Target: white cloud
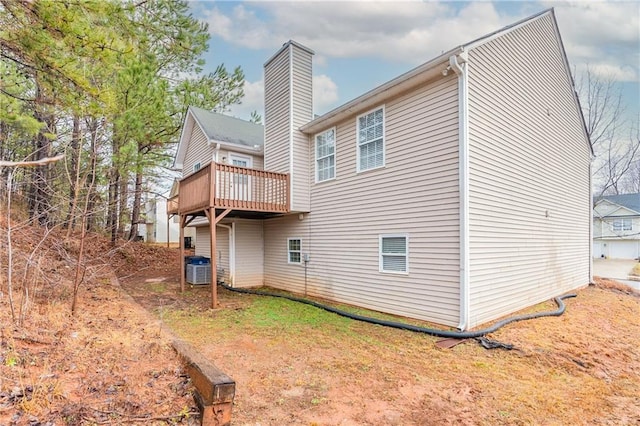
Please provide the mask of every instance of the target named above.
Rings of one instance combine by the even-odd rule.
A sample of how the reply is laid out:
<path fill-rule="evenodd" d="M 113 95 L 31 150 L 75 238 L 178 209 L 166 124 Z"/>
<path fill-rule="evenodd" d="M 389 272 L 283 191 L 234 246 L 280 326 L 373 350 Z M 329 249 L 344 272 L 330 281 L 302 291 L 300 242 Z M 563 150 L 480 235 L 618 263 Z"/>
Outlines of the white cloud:
<path fill-rule="evenodd" d="M 244 90 L 244 96 L 242 99 L 241 104 L 231 106 L 229 112 L 230 115 L 246 120 L 250 120 L 252 111 L 257 111 L 257 113 L 261 115 L 264 123 L 264 84 L 263 80 L 253 82 L 245 81 L 243 88 Z"/>
<path fill-rule="evenodd" d="M 331 79 L 331 78 L 325 75 L 317 75 L 313 77 L 313 103 L 314 113 L 318 114 L 322 114 L 328 111 L 332 107 L 334 107 L 336 102 L 339 100 L 338 93 L 338 87 Z"/>
<path fill-rule="evenodd" d="M 275 52 L 286 40 L 293 39 L 313 49 L 319 65 L 325 64 L 328 58 L 349 58 L 368 57 L 416 65 L 456 46 L 489 33 L 547 7 L 554 7 L 568 56 L 572 65 L 606 63 L 625 71 L 614 74 L 623 79 L 639 78 L 640 48 L 640 2 L 575 1 L 571 2 L 545 1 L 501 4 L 486 1 L 465 3 L 425 1 L 379 2 L 344 1 L 340 2 L 301 1 L 297 2 L 261 2 L 237 5 L 225 14 L 216 5 L 206 14 L 211 34 L 222 38 L 229 43 L 252 49 L 271 49 Z"/>
<path fill-rule="evenodd" d="M 608 77 L 621 81 L 638 81 L 640 70 L 640 2 L 604 2 L 590 1 L 588 2 L 546 2 L 545 5 L 555 7 L 556 15 L 567 54 L 571 63 L 580 71 L 588 64 L 591 69 L 604 77 Z"/>
<path fill-rule="evenodd" d="M 256 111 L 264 119 L 264 82 L 262 79 L 254 82 L 245 81 L 243 88 L 244 94 L 241 104 L 231 106 L 227 114 L 246 120 L 250 119 L 252 111 Z M 338 100 L 338 87 L 327 75 L 318 75 L 313 77 L 313 105 L 315 113 L 323 113 L 334 107 Z"/>

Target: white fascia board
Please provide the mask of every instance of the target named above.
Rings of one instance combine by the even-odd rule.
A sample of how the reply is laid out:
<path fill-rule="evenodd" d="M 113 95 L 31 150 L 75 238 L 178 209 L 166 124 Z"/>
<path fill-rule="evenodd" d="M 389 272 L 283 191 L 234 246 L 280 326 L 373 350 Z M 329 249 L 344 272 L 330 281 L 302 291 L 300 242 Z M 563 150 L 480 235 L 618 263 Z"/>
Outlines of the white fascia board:
<path fill-rule="evenodd" d="M 389 98 L 406 91 L 422 83 L 439 76 L 444 78 L 443 71 L 447 68 L 450 55 L 458 55 L 463 51 L 462 47 L 457 47 L 429 61 L 370 91 L 335 109 L 311 121 L 300 128 L 299 130 L 306 134 L 314 134 L 333 126 L 340 121 L 347 117 L 361 113 L 383 103 Z"/>

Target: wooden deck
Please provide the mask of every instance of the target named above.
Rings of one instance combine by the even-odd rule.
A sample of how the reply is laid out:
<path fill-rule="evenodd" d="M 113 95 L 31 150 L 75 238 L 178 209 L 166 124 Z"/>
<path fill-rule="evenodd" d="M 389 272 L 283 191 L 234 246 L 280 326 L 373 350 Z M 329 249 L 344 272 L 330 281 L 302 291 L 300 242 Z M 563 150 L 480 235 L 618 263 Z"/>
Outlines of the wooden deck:
<path fill-rule="evenodd" d="M 167 214 L 191 215 L 212 208 L 237 210 L 258 212 L 285 213 L 289 212 L 289 175 L 285 174 L 215 163 L 211 163 L 195 173 L 186 177 L 179 182 L 179 194 L 167 201 Z"/>

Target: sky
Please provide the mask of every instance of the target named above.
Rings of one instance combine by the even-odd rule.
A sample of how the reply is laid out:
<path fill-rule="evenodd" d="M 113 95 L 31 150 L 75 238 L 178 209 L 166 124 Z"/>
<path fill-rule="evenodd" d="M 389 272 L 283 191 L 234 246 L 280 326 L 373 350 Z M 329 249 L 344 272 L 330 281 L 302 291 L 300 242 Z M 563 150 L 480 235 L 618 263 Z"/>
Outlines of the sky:
<path fill-rule="evenodd" d="M 616 89 L 621 90 L 628 120 L 637 120 L 640 115 L 640 1 L 575 1 L 569 2 L 547 1 L 484 1 L 464 2 L 442 1 L 298 1 L 294 2 L 274 1 L 242 2 L 220 1 L 190 2 L 192 16 L 208 24 L 211 37 L 205 59 L 208 72 L 223 62 L 229 69 L 240 66 L 245 74 L 244 98 L 241 105 L 233 106 L 228 114 L 247 120 L 254 109 L 263 117 L 263 64 L 288 40 L 294 40 L 313 50 L 314 113 L 323 114 L 431 59 L 446 51 L 553 6 L 569 62 L 578 78 L 587 67 L 597 76 L 614 81 Z"/>

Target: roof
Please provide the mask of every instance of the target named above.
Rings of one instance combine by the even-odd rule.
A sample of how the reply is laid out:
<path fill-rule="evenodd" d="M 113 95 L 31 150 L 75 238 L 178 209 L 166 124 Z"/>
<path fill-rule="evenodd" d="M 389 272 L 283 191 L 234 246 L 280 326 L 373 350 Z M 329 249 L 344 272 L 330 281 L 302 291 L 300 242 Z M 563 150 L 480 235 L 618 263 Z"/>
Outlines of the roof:
<path fill-rule="evenodd" d="M 233 149 L 240 150 L 245 149 L 249 152 L 262 151 L 264 144 L 264 126 L 259 124 L 192 106 L 189 106 L 184 121 L 178 147 L 174 161 L 174 167 L 178 169 L 182 168 L 183 163 L 191 137 L 191 133 L 194 126 L 198 126 L 206 136 L 209 143 L 218 143 L 226 145 Z"/>
<path fill-rule="evenodd" d="M 640 215 L 640 193 L 633 193 L 631 194 L 623 194 L 606 196 L 594 197 L 596 204 L 601 201 L 605 200 L 620 206 L 639 213 Z"/>
<path fill-rule="evenodd" d="M 264 145 L 264 128 L 262 125 L 240 119 L 222 114 L 209 111 L 201 108 L 190 106 L 189 109 L 204 132 L 211 141 L 220 142 L 224 142 L 251 147 L 261 146 Z"/>
<path fill-rule="evenodd" d="M 544 16 L 551 15 L 566 69 L 572 86 L 575 86 L 558 28 L 553 8 L 549 8 L 491 33 L 454 48 L 376 88 L 325 114 L 315 118 L 300 128 L 303 133 L 312 134 L 330 127 L 347 117 L 367 110 L 374 107 L 385 99 L 403 92 L 436 77 L 444 77 L 448 74 L 449 58 L 454 55 L 459 55 L 484 44 L 492 40 Z M 577 95 L 574 89 L 573 96 L 582 124 L 583 132 L 588 141 L 589 138 Z M 593 148 L 589 140 L 589 147 L 593 155 Z"/>

